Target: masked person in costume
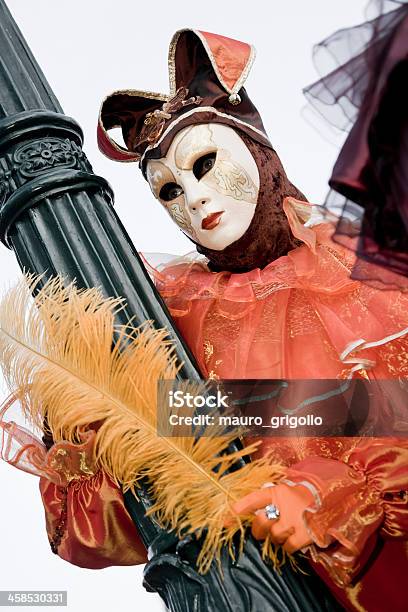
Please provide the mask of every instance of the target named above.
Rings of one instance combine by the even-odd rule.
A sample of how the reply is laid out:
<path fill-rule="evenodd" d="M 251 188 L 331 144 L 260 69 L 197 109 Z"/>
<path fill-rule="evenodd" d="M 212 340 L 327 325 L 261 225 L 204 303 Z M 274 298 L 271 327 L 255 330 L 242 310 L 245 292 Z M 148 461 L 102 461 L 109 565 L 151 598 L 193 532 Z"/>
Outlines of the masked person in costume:
<path fill-rule="evenodd" d="M 193 241 L 202 257 L 189 256 L 150 270 L 178 328 L 195 356 L 204 375 L 224 379 L 327 379 L 363 377 L 373 380 L 407 376 L 408 337 L 407 297 L 395 291 L 381 292 L 349 278 L 355 255 L 331 241 L 332 224 L 309 225 L 312 208 L 301 191 L 289 181 L 279 158 L 266 135 L 261 119 L 243 87 L 255 54 L 249 45 L 207 33 L 186 30 L 177 33 L 170 46 L 170 100 L 137 92 L 115 92 L 102 105 L 99 127 L 100 149 L 112 158 L 122 161 L 138 160 L 154 195 L 184 233 Z M 383 609 L 386 600 L 396 609 L 404 609 L 400 587 L 406 569 L 408 443 L 397 439 L 295 439 L 289 440 L 265 439 L 260 454 L 273 445 L 275 460 L 288 465 L 287 483 L 253 493 L 236 506 L 236 511 L 259 511 L 252 527 L 255 537 L 264 538 L 268 531 L 289 553 L 307 546 L 311 557 L 344 606 L 354 609 L 361 605 L 370 610 Z M 127 150 L 123 150 L 110 139 L 107 130 L 121 125 Z M 378 540 L 386 542 L 378 554 Z M 274 516 L 272 504 L 281 514 Z M 361 582 L 351 582 L 361 574 Z M 263 508 L 270 509 L 268 520 Z"/>
<path fill-rule="evenodd" d="M 135 91 L 116 92 L 103 101 L 98 128 L 100 150 L 114 160 L 126 162 L 138 161 L 155 197 L 194 244 L 200 255 L 182 257 L 156 268 L 146 263 L 180 331 L 195 356 L 205 377 L 225 379 L 347 379 L 362 377 L 371 380 L 397 378 L 407 375 L 408 321 L 407 298 L 397 292 L 380 292 L 349 278 L 355 255 L 332 242 L 333 227 L 326 223 L 310 225 L 312 207 L 301 192 L 288 179 L 279 158 L 267 136 L 258 113 L 243 87 L 255 57 L 251 45 L 206 32 L 183 30 L 176 33 L 170 45 L 170 95 L 162 95 Z M 302 549 L 347 610 L 383 610 L 385 605 L 404 610 L 400 588 L 407 568 L 406 543 L 408 528 L 408 443 L 397 438 L 264 439 L 259 454 L 273 449 L 273 460 L 287 467 L 284 483 L 262 488 L 236 504 L 233 513 L 256 512 L 252 530 L 256 538 L 263 539 L 268 535 L 289 553 Z M 78 460 L 78 470 L 59 485 L 43 471 L 40 485 L 47 518 L 47 529 L 54 551 L 68 561 L 86 567 L 142 563 L 147 559 L 117 487 L 101 470 L 94 472 L 91 464 Z M 121 126 L 126 148 L 120 146 L 109 137 L 108 130 Z M 47 454 L 58 452 L 54 444 Z M 89 456 L 85 446 L 83 459 Z"/>

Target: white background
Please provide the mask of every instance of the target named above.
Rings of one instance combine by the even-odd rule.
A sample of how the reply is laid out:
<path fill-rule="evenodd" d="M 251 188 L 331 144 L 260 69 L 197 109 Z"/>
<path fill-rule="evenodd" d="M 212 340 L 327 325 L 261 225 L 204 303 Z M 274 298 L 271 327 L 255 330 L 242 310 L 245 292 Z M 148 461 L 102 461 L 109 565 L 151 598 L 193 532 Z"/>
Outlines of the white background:
<path fill-rule="evenodd" d="M 167 49 L 172 35 L 177 29 L 188 27 L 218 33 L 255 44 L 258 53 L 255 65 L 245 87 L 261 114 L 272 142 L 285 165 L 288 176 L 312 202 L 321 202 L 326 192 L 327 182 L 338 151 L 301 116 L 305 101 L 300 90 L 318 77 L 312 62 L 312 46 L 335 30 L 364 20 L 363 9 L 366 0 L 229 0 L 206 0 L 199 2 L 179 0 L 6 0 L 10 9 L 66 113 L 79 121 L 85 133 L 85 150 L 96 172 L 108 179 L 115 191 L 117 210 L 138 250 L 181 254 L 192 250 L 192 245 L 178 230 L 153 198 L 136 165 L 110 162 L 99 153 L 95 138 L 97 115 L 102 98 L 113 90 L 122 88 L 168 92 Z M 77 612 L 120 610 L 124 612 L 163 610 L 160 597 L 145 592 L 141 586 L 143 566 L 107 568 L 103 570 L 87 570 L 70 565 L 51 553 L 46 535 L 43 510 L 38 489 L 38 479 L 0 462 L 0 589 L 57 589 L 68 590 L 68 609 Z M 21 276 L 13 254 L 0 245 L 0 288 L 1 292 Z"/>

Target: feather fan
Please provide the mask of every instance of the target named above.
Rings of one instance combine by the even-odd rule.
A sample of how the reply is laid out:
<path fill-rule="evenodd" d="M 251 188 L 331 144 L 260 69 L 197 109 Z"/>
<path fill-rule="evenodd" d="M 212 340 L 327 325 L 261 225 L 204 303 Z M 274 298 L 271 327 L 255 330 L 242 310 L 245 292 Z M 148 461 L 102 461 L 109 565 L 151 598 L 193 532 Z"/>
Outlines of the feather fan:
<path fill-rule="evenodd" d="M 228 446 L 238 433 L 232 432 L 227 435 L 214 426 L 196 441 L 192 432 L 182 437 L 162 437 L 157 434 L 157 384 L 159 380 L 174 379 L 178 370 L 177 356 L 165 329 L 156 330 L 149 321 L 138 327 L 115 325 L 115 313 L 125 305 L 122 299 L 105 299 L 98 289 L 79 290 L 73 283 L 65 287 L 62 277 L 53 278 L 40 289 L 41 277 L 28 276 L 5 295 L 0 305 L 0 362 L 8 385 L 21 402 L 25 414 L 33 424 L 42 428 L 45 416 L 55 442 L 66 440 L 79 443 L 79 430 L 98 424 L 95 446 L 96 465 L 107 472 L 124 492 L 136 486 L 141 477 L 148 479 L 155 504 L 150 511 L 165 529 L 175 530 L 177 534 L 203 536 L 203 543 L 197 563 L 200 572 L 206 572 L 214 559 L 219 560 L 223 545 L 234 555 L 233 539 L 237 533 L 242 551 L 245 528 L 250 524 L 251 517 L 237 517 L 224 528 L 225 516 L 230 516 L 229 505 L 268 481 L 277 482 L 283 474 L 282 466 L 272 465 L 268 457 L 248 463 L 237 471 L 226 472 L 239 458 L 252 453 L 258 445 L 254 444 L 228 454 Z M 266 540 L 263 550 L 278 564 L 276 553 Z M 160 414 L 159 419 L 167 418 L 167 414 Z"/>

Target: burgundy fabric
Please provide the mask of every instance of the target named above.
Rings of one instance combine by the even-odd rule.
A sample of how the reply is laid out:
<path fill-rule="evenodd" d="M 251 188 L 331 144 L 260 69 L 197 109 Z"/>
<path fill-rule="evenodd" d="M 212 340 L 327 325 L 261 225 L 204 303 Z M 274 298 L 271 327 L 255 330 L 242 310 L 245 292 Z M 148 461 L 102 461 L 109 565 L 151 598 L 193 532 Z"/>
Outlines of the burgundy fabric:
<path fill-rule="evenodd" d="M 209 266 L 212 271 L 221 271 L 242 272 L 251 270 L 258 267 L 262 268 L 272 261 L 286 254 L 301 243 L 292 235 L 287 218 L 282 207 L 284 197 L 289 196 L 306 201 L 305 197 L 288 179 L 277 153 L 273 150 L 255 141 L 243 133 L 237 131 L 250 151 L 257 165 L 260 177 L 260 188 L 254 216 L 250 225 L 242 237 L 221 251 L 212 250 L 195 243 L 198 252 L 206 256 L 209 260 Z"/>
<path fill-rule="evenodd" d="M 326 202 L 340 217 L 333 239 L 345 245 L 344 236 L 360 236 L 355 242 L 358 258 L 351 278 L 370 281 L 377 286 L 399 283 L 393 273 L 408 276 L 408 7 L 406 0 L 378 0 L 374 3 L 380 13 L 377 17 L 350 29 L 337 32 L 319 45 L 315 54 L 318 61 L 322 51 L 328 52 L 337 59 L 340 65 L 319 81 L 306 89 L 305 93 L 315 107 L 333 124 L 342 129 L 352 127 L 335 164 L 329 185 L 343 197 L 330 196 Z M 365 260 L 384 267 L 380 268 L 364 265 Z M 401 278 L 400 287 L 406 286 L 406 280 Z"/>
<path fill-rule="evenodd" d="M 177 133 L 187 126 L 210 123 L 217 123 L 231 127 L 237 131 L 248 134 L 253 139 L 267 147 L 272 149 L 272 145 L 266 135 L 257 134 L 249 127 L 243 125 L 233 118 L 231 114 L 219 116 L 215 111 L 208 110 L 203 112 L 196 113 L 181 119 L 178 123 L 173 123 L 172 128 L 164 138 L 160 145 L 149 151 L 142 162 L 141 169 L 146 178 L 146 165 L 147 159 L 160 159 L 166 155 L 172 141 Z M 242 89 L 239 95 L 243 95 L 244 89 Z M 249 123 L 251 118 L 248 115 Z M 228 108 L 224 110 L 227 112 Z"/>

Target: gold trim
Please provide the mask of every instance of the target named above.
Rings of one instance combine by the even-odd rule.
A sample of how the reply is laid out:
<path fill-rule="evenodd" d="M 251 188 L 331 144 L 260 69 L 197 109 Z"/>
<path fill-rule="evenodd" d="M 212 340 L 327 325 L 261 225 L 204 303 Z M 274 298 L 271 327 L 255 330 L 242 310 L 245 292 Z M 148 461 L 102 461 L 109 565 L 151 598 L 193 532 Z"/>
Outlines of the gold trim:
<path fill-rule="evenodd" d="M 166 101 L 169 99 L 169 95 L 156 92 L 128 89 L 124 89 L 120 90 L 115 90 L 104 98 L 101 105 L 101 109 L 106 100 L 116 95 L 123 94 L 134 96 L 144 97 L 150 99 L 156 99 L 159 101 Z"/>
<path fill-rule="evenodd" d="M 361 591 L 362 590 L 362 586 L 361 582 L 357 582 L 354 586 L 350 586 L 345 588 L 346 594 L 349 600 L 352 604 L 357 612 L 368 612 L 368 610 L 359 602 L 358 598 Z"/>
<path fill-rule="evenodd" d="M 256 50 L 254 46 L 250 44 L 250 54 L 246 65 L 243 71 L 242 70 L 241 76 L 238 80 L 233 88 L 231 93 L 234 94 L 238 92 L 243 86 L 248 76 L 256 57 Z"/>
<path fill-rule="evenodd" d="M 110 142 L 114 149 L 118 151 L 119 153 L 129 155 L 129 159 L 114 160 L 124 163 L 138 162 L 141 158 L 140 154 L 139 154 L 121 146 L 110 136 L 108 131 L 104 126 L 102 120 L 102 110 L 103 106 L 108 99 L 116 95 L 126 95 L 142 97 L 149 99 L 166 102 L 170 99 L 170 95 L 153 92 L 123 89 L 125 90 L 116 90 L 104 97 L 101 104 L 99 112 L 98 123 Z M 110 127 L 112 129 L 121 127 L 120 123 L 117 124 Z"/>
<path fill-rule="evenodd" d="M 173 121 L 164 131 L 159 140 L 155 143 L 147 147 L 140 159 L 141 163 L 142 163 L 147 152 L 159 146 L 164 139 L 179 122 L 192 115 L 195 113 L 210 112 L 218 116 L 229 119 L 234 122 L 244 126 L 261 136 L 266 140 L 270 141 L 265 133 L 249 124 L 237 118 L 225 113 L 219 111 L 213 107 L 210 106 L 206 107 L 202 107 L 193 109 L 185 113 Z"/>
<path fill-rule="evenodd" d="M 187 28 L 178 31 L 174 34 L 171 40 L 169 45 L 168 58 L 168 67 L 169 79 L 170 95 L 174 95 L 176 91 L 176 80 L 175 57 L 175 53 L 178 41 L 181 33 L 188 31 L 195 31 Z"/>
<path fill-rule="evenodd" d="M 228 87 L 219 71 L 219 69 L 211 50 L 206 39 L 199 30 L 189 28 L 185 28 L 176 32 L 170 42 L 168 56 L 168 64 L 169 76 L 170 92 L 174 94 L 176 90 L 176 80 L 175 55 L 177 44 L 181 34 L 185 32 L 193 32 L 200 40 L 211 62 L 214 71 L 222 87 L 231 95 L 237 93 L 242 87 L 248 76 L 256 57 L 256 48 L 248 43 L 242 43 L 249 45 L 250 49 L 249 57 L 240 77 L 232 88 Z"/>

